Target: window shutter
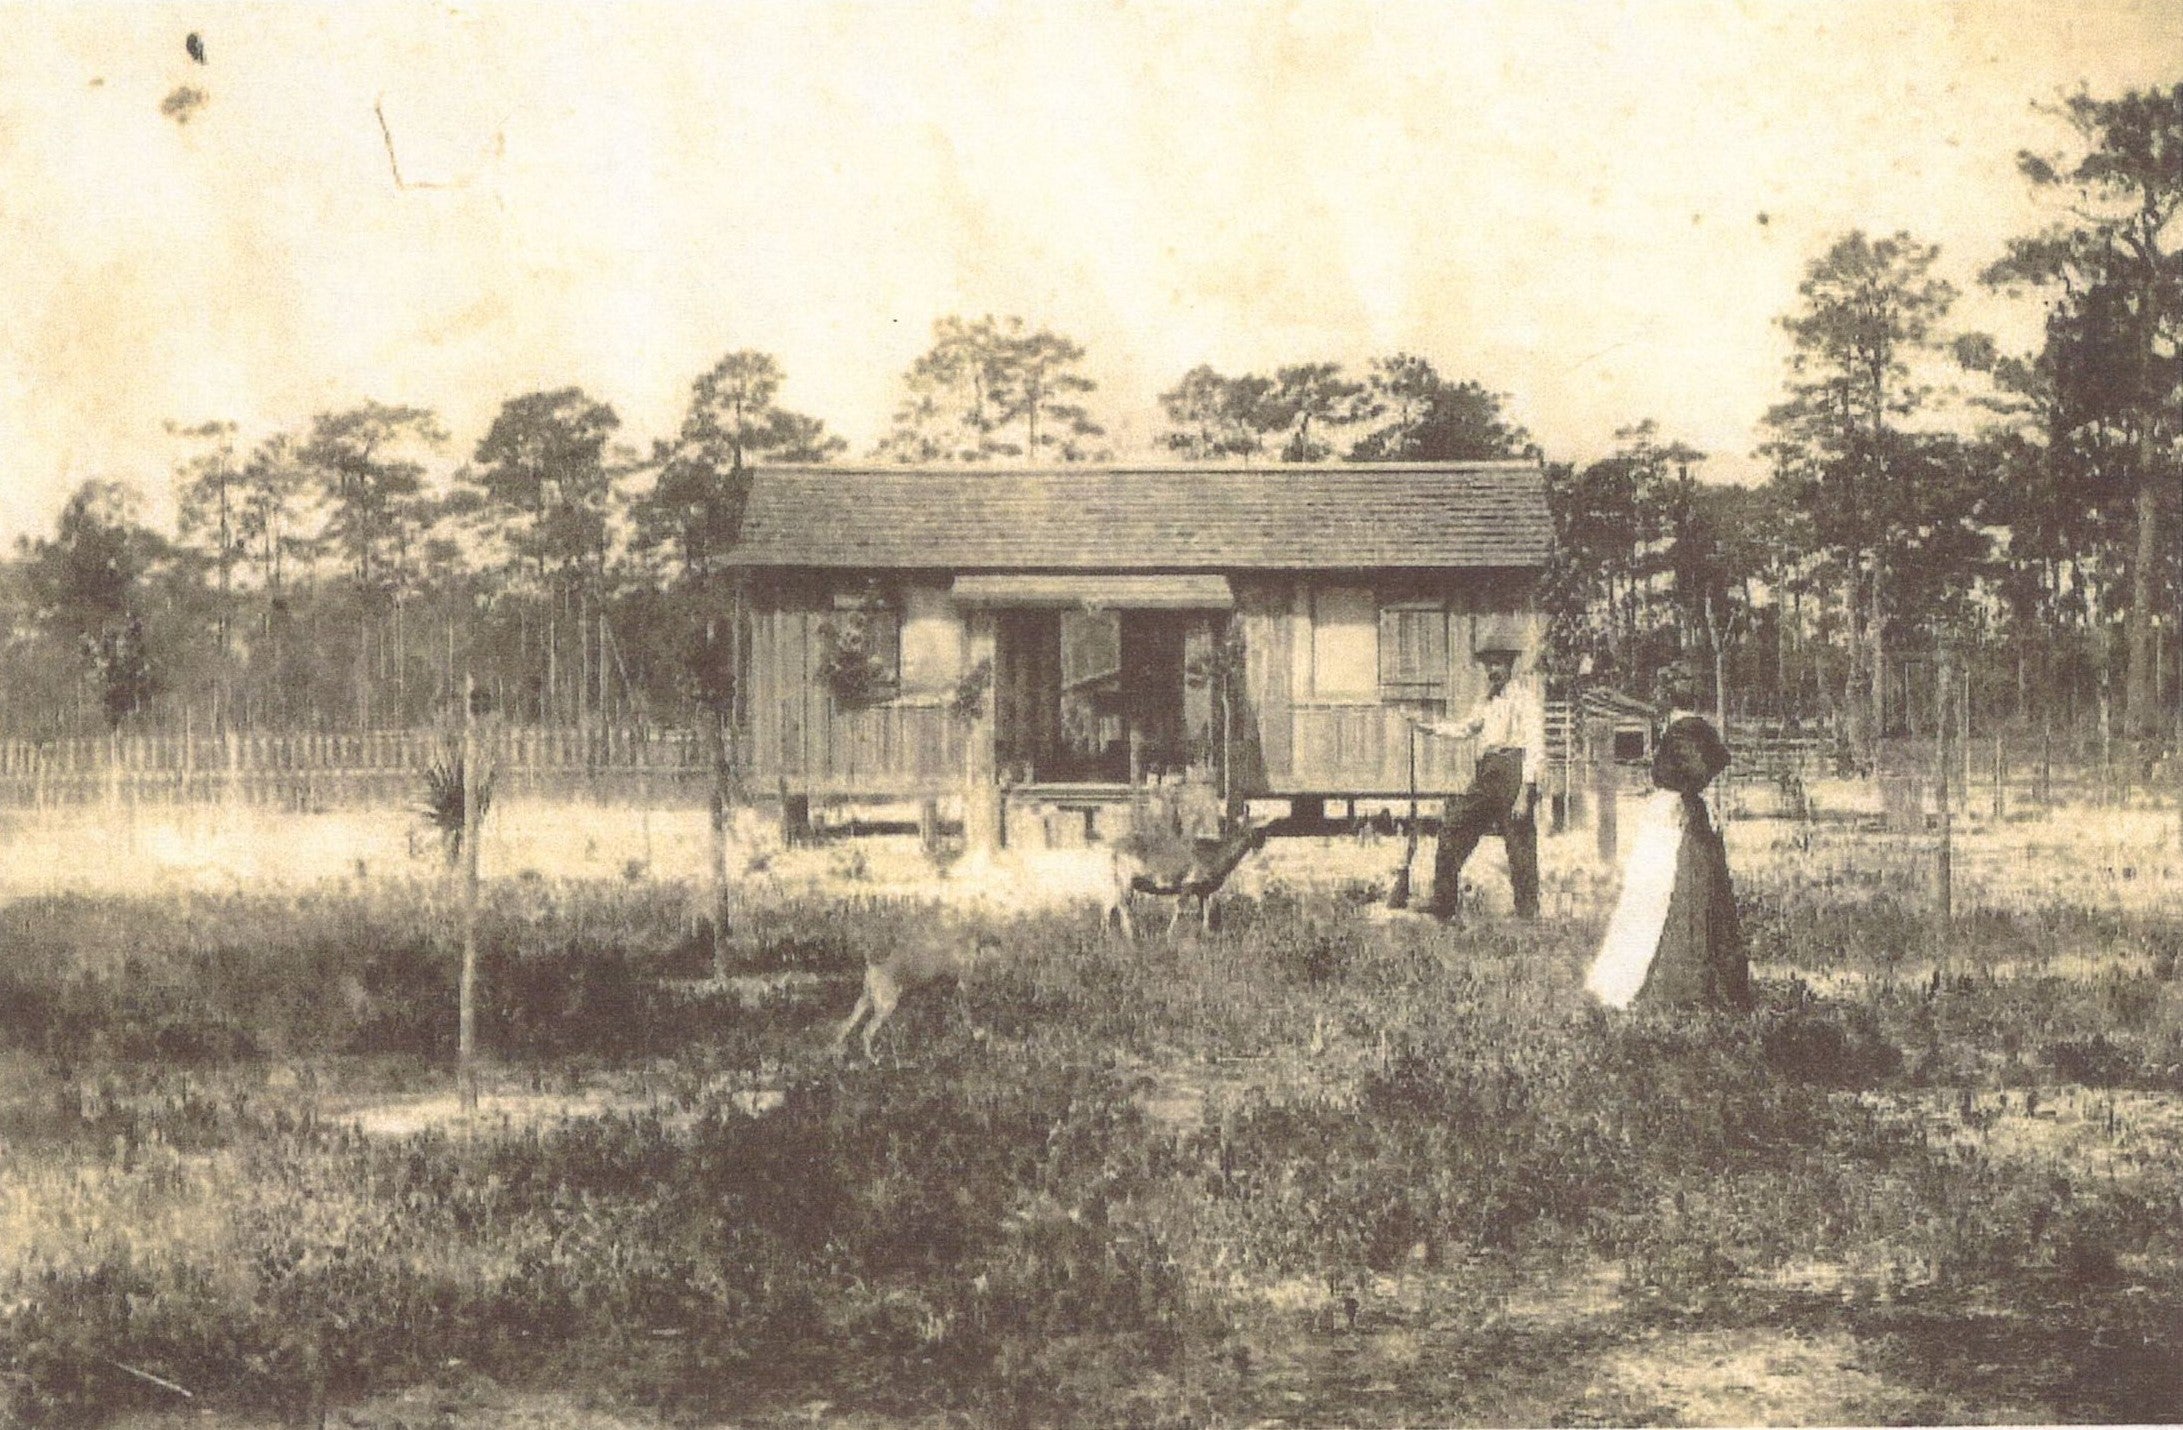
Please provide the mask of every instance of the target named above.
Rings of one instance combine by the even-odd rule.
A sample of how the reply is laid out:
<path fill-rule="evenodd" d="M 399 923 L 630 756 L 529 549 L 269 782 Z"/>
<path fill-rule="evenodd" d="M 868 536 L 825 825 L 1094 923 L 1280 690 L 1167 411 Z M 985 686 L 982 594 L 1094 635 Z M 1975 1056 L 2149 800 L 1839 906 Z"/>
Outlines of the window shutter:
<path fill-rule="evenodd" d="M 892 604 L 868 609 L 865 613 L 880 684 L 891 692 L 899 689 L 901 674 L 901 636 L 902 612 Z"/>
<path fill-rule="evenodd" d="M 1445 700 L 1449 665 L 1448 616 L 1438 605 L 1401 605 L 1383 607 L 1380 613 L 1380 681 L 1384 700 L 1411 702 Z"/>

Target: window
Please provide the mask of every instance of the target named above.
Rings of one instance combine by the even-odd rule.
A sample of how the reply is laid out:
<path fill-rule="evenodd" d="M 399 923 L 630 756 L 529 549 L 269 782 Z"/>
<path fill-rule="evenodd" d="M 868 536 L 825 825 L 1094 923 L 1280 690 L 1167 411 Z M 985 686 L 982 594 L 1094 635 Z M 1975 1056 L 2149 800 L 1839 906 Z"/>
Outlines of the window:
<path fill-rule="evenodd" d="M 901 611 L 876 588 L 861 591 L 837 593 L 819 628 L 819 674 L 842 706 L 870 705 L 893 698 L 901 686 Z"/>
<path fill-rule="evenodd" d="M 905 587 L 900 630 L 900 686 L 905 692 L 951 693 L 964 672 L 963 624 L 944 584 L 910 584 Z"/>
<path fill-rule="evenodd" d="M 1365 587 L 1326 587 L 1315 590 L 1312 597 L 1311 644 L 1312 661 L 1311 690 L 1315 698 L 1369 700 L 1377 694 L 1380 635 L 1373 592 Z"/>
<path fill-rule="evenodd" d="M 1072 690 L 1119 676 L 1121 662 L 1120 617 L 1115 611 L 1080 611 L 1066 609 L 1060 612 L 1060 643 L 1063 685 Z"/>
<path fill-rule="evenodd" d="M 1404 705 L 1446 708 L 1450 668 L 1449 616 L 1440 602 L 1393 602 L 1379 610 L 1379 690 L 1382 701 Z"/>

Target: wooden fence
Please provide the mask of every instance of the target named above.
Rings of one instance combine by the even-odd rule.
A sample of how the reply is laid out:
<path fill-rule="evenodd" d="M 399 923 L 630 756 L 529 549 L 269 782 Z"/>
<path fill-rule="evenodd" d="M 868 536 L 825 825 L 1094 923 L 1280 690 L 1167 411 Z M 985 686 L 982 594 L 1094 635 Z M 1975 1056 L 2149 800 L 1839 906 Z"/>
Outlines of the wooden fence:
<path fill-rule="evenodd" d="M 355 731 L 84 737 L 44 741 L 0 740 L 0 809 L 42 809 L 134 803 L 246 803 L 301 809 L 421 803 L 426 768 L 454 758 L 453 732 L 419 728 Z M 605 725 L 588 727 L 487 726 L 497 789 L 506 793 L 674 802 L 702 798 L 711 780 L 710 755 L 698 733 L 689 729 Z M 2183 772 L 2171 754 L 2147 764 L 2118 745 L 2109 755 L 2085 742 L 2014 732 L 2001 741 L 1983 736 L 1953 747 L 1952 801 L 2013 810 L 2044 804 L 2170 802 L 2183 795 Z M 791 788 L 825 797 L 897 797 L 906 792 L 955 791 L 962 767 L 961 731 L 938 719 L 874 718 L 852 726 Z M 1401 792 L 1409 785 L 1406 730 L 1391 710 L 1332 708 L 1298 710 L 1297 771 L 1281 784 L 1288 790 Z M 1833 748 L 1817 735 L 1747 726 L 1733 729 L 1726 787 L 1776 786 L 1789 797 L 1834 772 Z M 1624 760 L 1595 776 L 1592 763 L 1607 753 L 1603 738 L 1578 739 L 1566 705 L 1550 706 L 1548 791 L 1580 794 L 1601 776 L 1633 789 L 1646 784 L 1643 760 Z M 1932 740 L 1885 742 L 1876 781 L 1892 805 L 1920 803 L 1932 774 Z M 1417 788 L 1434 797 L 1467 784 L 1472 750 L 1469 741 L 1418 740 Z M 749 792 L 763 799 L 776 788 L 773 769 L 745 769 Z"/>
<path fill-rule="evenodd" d="M 356 731 L 93 737 L 46 741 L 0 740 L 0 808 L 33 809 L 128 803 L 231 801 L 302 809 L 422 801 L 426 768 L 455 759 L 459 738 L 447 730 L 423 728 Z M 497 790 L 508 793 L 587 793 L 595 796 L 648 799 L 705 789 L 710 777 L 710 758 L 693 730 L 598 725 L 590 728 L 490 727 L 485 734 Z"/>

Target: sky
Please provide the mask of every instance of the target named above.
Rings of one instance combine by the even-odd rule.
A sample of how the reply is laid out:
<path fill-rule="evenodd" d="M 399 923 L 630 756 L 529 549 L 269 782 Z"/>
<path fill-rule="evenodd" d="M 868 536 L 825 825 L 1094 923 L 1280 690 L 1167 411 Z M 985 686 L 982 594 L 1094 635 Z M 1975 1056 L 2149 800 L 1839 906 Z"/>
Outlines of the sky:
<path fill-rule="evenodd" d="M 58 4 L 1 7 L 10 43 L 0 51 L 0 543 L 49 529 L 67 493 L 88 477 L 134 481 L 164 516 L 180 445 L 167 426 L 232 420 L 245 444 L 365 398 L 434 408 L 449 434 L 444 463 L 465 459 L 505 397 L 574 383 L 615 407 L 635 445 L 674 431 L 694 376 L 733 349 L 770 351 L 788 372 L 783 404 L 824 418 L 862 456 L 879 437 L 938 316 L 1015 315 L 1081 341 L 1117 458 L 1156 453 L 1159 394 L 1196 363 L 1235 372 L 1411 351 L 1500 392 L 1552 459 L 1591 460 L 1641 418 L 1712 454 L 1710 476 L 1755 479 L 1759 419 L 1780 393 L 1788 345 L 1778 326 L 1806 266 L 1843 232 L 1908 230 L 1943 247 L 1940 271 L 1967 292 L 1952 322 L 2031 343 L 2037 311 L 1978 291 L 1976 275 L 2010 237 L 2049 222 L 2014 167 L 2019 149 L 2063 150 L 2069 131 L 2044 107 L 2081 85 L 2098 94 L 2183 80 L 2183 7 L 2170 0 L 1551 3 L 801 3 L 699 6 Z M 202 93 L 178 115 L 166 100 L 185 85 Z"/>

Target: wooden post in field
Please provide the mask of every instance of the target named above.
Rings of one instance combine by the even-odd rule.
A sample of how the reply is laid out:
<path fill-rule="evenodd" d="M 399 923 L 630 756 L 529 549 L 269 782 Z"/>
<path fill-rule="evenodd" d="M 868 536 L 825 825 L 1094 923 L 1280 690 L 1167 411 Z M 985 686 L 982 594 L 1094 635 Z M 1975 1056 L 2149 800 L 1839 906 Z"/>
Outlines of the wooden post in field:
<path fill-rule="evenodd" d="M 2005 818 L 2005 786 L 2006 768 L 2003 736 L 1997 731 L 1993 740 L 1992 781 L 1992 817 L 1997 826 Z"/>
<path fill-rule="evenodd" d="M 1238 674 L 1233 668 L 1233 660 L 1228 652 L 1223 651 L 1220 683 L 1222 732 L 1221 745 L 1221 771 L 1222 805 L 1225 820 L 1240 820 L 1243 814 L 1232 772 L 1234 756 L 1233 684 Z"/>
<path fill-rule="evenodd" d="M 1945 960 L 1948 954 L 1952 911 L 1952 812 L 1949 781 L 1950 777 L 1952 724 L 1947 706 L 1952 693 L 1949 663 L 1949 649 L 1944 640 L 1939 653 L 1939 678 L 1936 684 L 1936 717 L 1935 800 L 1938 817 L 1938 837 L 1935 862 L 1933 925 L 1936 959 Z"/>
<path fill-rule="evenodd" d="M 1602 866 L 1613 867 L 1617 856 L 1618 832 L 1617 785 L 1613 745 L 1614 733 L 1611 722 L 1594 728 L 1597 740 L 1587 742 L 1591 753 L 1593 792 L 1596 809 L 1596 851 Z"/>
<path fill-rule="evenodd" d="M 778 797 L 780 808 L 780 835 L 783 846 L 792 848 L 810 842 L 813 836 L 811 813 L 811 799 L 809 794 L 792 794 L 787 777 L 783 774 L 778 781 Z"/>
<path fill-rule="evenodd" d="M 1970 786 L 1972 781 L 1971 752 L 1971 707 L 1972 701 L 1971 674 L 1968 660 L 1960 678 L 1960 701 L 1958 715 L 1960 774 L 1958 784 L 1958 799 L 1967 818 L 1969 810 Z"/>
<path fill-rule="evenodd" d="M 740 574 L 729 581 L 726 642 L 719 641 L 716 627 L 708 625 L 708 650 L 715 651 L 726 645 L 726 678 L 715 683 L 725 697 L 710 711 L 709 752 L 712 776 L 708 805 L 709 865 L 713 973 L 716 979 L 725 980 L 729 972 L 733 890 L 728 871 L 730 837 L 736 809 L 742 801 L 738 715 L 748 695 L 742 686 L 745 655 L 744 638 L 751 594 Z"/>
<path fill-rule="evenodd" d="M 2177 793 L 2179 833 L 2183 833 L 2183 690 L 2178 690 L 2176 719 L 2166 750 L 2167 761 Z M 2183 654 L 2179 654 L 2179 678 L 2183 678 Z M 2156 735 L 2152 742 L 2157 755 L 2161 748 Z"/>
<path fill-rule="evenodd" d="M 475 1029 L 476 929 L 479 888 L 480 785 L 481 773 L 474 710 L 474 679 L 466 672 L 463 691 L 461 769 L 463 803 L 461 845 L 463 868 L 462 907 L 462 947 L 459 989 L 459 1097 L 462 1110 L 467 1114 L 476 1110 Z"/>
<path fill-rule="evenodd" d="M 2098 691 L 2098 723 L 2100 747 L 2100 805 L 2105 806 L 2114 803 L 2112 746 L 2113 742 L 2111 698 L 2107 673 L 2103 668 Z"/>
<path fill-rule="evenodd" d="M 2050 710 L 2044 712 L 2041 739 L 2041 759 L 2038 786 L 2039 799 L 2042 807 L 2050 807 L 2052 802 L 2051 780 L 2052 716 Z"/>
<path fill-rule="evenodd" d="M 1706 627 L 1712 643 L 1716 724 L 1717 732 L 1724 747 L 1728 745 L 1731 735 L 1728 714 L 1728 703 L 1725 679 L 1725 650 L 1721 635 L 1714 621 L 1712 598 L 1710 592 L 1705 597 Z M 1730 815 L 1727 778 L 1714 781 L 1712 788 L 1713 813 L 1716 829 L 1724 826 Z"/>
<path fill-rule="evenodd" d="M 735 802 L 733 752 L 729 746 L 731 713 L 714 710 L 710 717 L 712 782 L 709 804 L 709 877 L 711 884 L 712 959 L 715 978 L 725 981 L 728 974 L 731 888 L 728 873 L 728 846 Z"/>

